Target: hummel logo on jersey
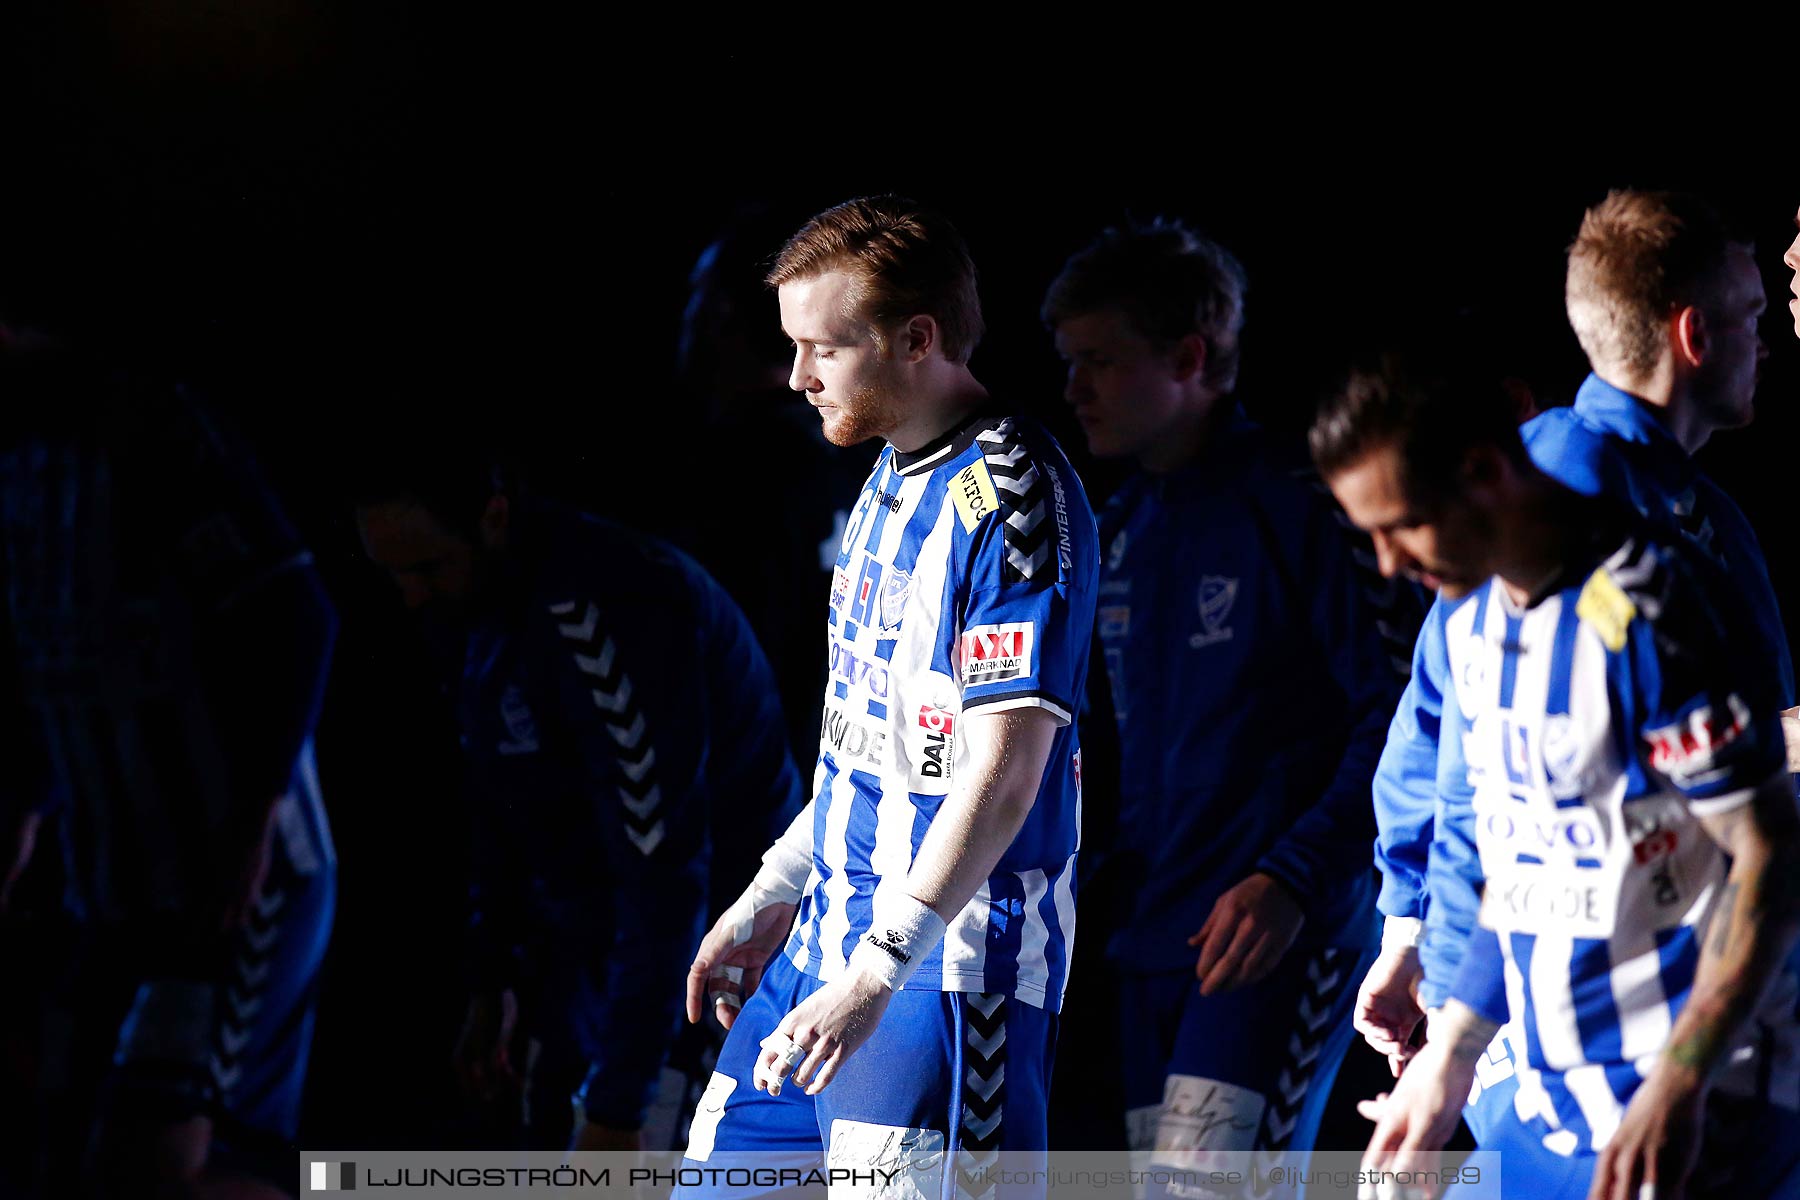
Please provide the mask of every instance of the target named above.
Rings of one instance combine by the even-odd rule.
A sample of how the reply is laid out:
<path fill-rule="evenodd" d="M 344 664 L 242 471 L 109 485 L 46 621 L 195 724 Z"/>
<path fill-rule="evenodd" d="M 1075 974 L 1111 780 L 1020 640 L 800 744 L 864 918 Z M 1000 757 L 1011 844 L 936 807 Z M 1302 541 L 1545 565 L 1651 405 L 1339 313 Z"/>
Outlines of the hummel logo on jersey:
<path fill-rule="evenodd" d="M 1031 622 L 978 626 L 968 630 L 962 635 L 959 654 L 964 686 L 993 683 L 1021 677 L 1029 673 L 1034 626 Z"/>

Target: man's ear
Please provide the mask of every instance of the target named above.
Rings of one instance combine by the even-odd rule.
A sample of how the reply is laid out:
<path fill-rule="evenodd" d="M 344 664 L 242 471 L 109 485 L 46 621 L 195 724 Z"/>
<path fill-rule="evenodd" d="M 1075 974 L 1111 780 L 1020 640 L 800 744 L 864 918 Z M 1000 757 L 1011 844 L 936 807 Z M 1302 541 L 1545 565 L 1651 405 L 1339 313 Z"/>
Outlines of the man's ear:
<path fill-rule="evenodd" d="M 1204 337 L 1198 333 L 1190 333 L 1177 342 L 1172 352 L 1174 372 L 1176 380 L 1184 383 L 1205 371 L 1208 360 L 1209 349 Z"/>
<path fill-rule="evenodd" d="M 510 520 L 510 501 L 504 493 L 496 493 L 489 498 L 479 521 L 478 528 L 481 543 L 487 550 L 496 550 L 505 547 Z"/>
<path fill-rule="evenodd" d="M 1693 368 L 1701 367 L 1710 351 L 1710 333 L 1704 314 L 1700 308 L 1691 305 L 1679 309 L 1671 318 L 1671 339 L 1677 363 Z"/>
<path fill-rule="evenodd" d="M 1475 445 L 1466 450 L 1459 472 L 1460 481 L 1466 491 L 1491 490 L 1501 485 L 1512 472 L 1512 464 L 1498 447 L 1487 445 Z"/>
<path fill-rule="evenodd" d="M 910 363 L 922 362 L 939 344 L 940 332 L 936 319 L 927 314 L 918 314 L 908 319 L 894 341 L 900 357 Z"/>

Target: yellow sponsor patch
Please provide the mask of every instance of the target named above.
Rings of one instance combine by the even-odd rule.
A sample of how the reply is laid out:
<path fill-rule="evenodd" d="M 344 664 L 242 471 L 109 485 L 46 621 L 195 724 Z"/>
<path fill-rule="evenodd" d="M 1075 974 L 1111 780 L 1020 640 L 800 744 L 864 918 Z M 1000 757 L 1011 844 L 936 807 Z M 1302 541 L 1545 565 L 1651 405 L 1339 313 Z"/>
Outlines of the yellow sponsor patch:
<path fill-rule="evenodd" d="M 973 532 L 979 522 L 998 508 L 998 498 L 984 461 L 978 459 L 952 477 L 947 486 L 966 533 Z"/>
<path fill-rule="evenodd" d="M 1581 591 L 1576 608 L 1577 617 L 1592 626 L 1610 652 L 1620 652 L 1626 644 L 1628 627 L 1636 614 L 1635 605 L 1602 567 L 1593 572 Z"/>

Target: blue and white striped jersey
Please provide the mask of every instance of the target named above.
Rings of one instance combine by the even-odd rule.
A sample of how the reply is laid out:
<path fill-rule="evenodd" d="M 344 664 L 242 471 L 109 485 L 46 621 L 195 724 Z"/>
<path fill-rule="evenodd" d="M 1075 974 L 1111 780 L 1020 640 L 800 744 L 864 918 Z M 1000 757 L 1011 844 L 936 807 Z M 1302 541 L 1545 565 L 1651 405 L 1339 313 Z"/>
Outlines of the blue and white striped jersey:
<path fill-rule="evenodd" d="M 1075 870 L 1080 824 L 1079 743 L 1073 717 L 1083 693 L 1095 608 L 1099 540 L 1083 488 L 1054 439 L 1033 423 L 981 416 L 913 454 L 884 448 L 849 518 L 838 557 L 828 609 L 829 672 L 814 789 L 813 867 L 786 952 L 796 968 L 822 979 L 834 978 L 869 925 L 875 892 L 902 885 L 931 822 L 968 767 L 960 722 L 969 715 L 1035 705 L 1061 722 L 1035 806 L 998 866 L 905 986 L 915 989 L 1006 993 L 1049 1011 L 1059 1010 L 1074 938 Z"/>
<path fill-rule="evenodd" d="M 183 389 L 128 385 L 64 364 L 66 392 L 17 395 L 0 448 L 0 653 L 8 663 L 2 744 L 13 769 L 0 785 L 0 816 L 25 808 L 55 808 L 64 852 L 66 899 L 76 915 L 98 922 L 191 919 L 215 902 L 218 865 L 235 847 L 238 821 L 287 792 L 297 801 L 277 810 L 278 830 L 305 874 L 336 863 L 312 766 L 311 738 L 337 620 L 307 551 L 246 452 Z"/>
<path fill-rule="evenodd" d="M 1627 505 L 1657 527 L 1676 532 L 1730 571 L 1735 589 L 1751 609 L 1753 620 L 1746 633 L 1756 639 L 1783 679 L 1783 705 L 1793 703 L 1792 666 L 1786 637 L 1762 552 L 1748 520 L 1726 494 L 1696 466 L 1648 405 L 1590 374 L 1570 407 L 1550 409 L 1521 428 L 1526 448 L 1538 468 L 1572 490 Z M 1420 997 L 1427 1008 L 1441 1006 L 1454 982 L 1468 932 L 1475 920 L 1478 860 L 1466 812 L 1444 804 L 1437 786 L 1440 768 L 1461 769 L 1439 759 L 1438 731 L 1447 666 L 1443 627 L 1455 605 L 1439 600 L 1428 615 L 1416 647 L 1409 686 L 1394 717 L 1373 785 L 1378 827 L 1376 858 L 1384 879 L 1376 907 L 1387 915 L 1425 918 L 1427 930 L 1420 952 L 1424 972 Z"/>
<path fill-rule="evenodd" d="M 1528 608 L 1517 608 L 1494 581 L 1449 616 L 1447 638 L 1451 672 L 1442 725 L 1445 742 L 1461 751 L 1486 889 L 1453 994 L 1493 1020 L 1517 1022 L 1524 1050 L 1515 1109 L 1550 1149 L 1565 1155 L 1603 1147 L 1660 1050 L 1692 988 L 1705 931 L 1718 903 L 1728 861 L 1699 820 L 1741 805 L 1785 765 L 1774 666 L 1737 640 L 1743 619 L 1715 567 L 1696 551 L 1635 523 L 1615 552 Z M 1800 1107 L 1800 1075 L 1791 980 L 1765 1002 L 1717 1086 L 1728 1094 L 1762 1094 L 1789 1107 Z"/>

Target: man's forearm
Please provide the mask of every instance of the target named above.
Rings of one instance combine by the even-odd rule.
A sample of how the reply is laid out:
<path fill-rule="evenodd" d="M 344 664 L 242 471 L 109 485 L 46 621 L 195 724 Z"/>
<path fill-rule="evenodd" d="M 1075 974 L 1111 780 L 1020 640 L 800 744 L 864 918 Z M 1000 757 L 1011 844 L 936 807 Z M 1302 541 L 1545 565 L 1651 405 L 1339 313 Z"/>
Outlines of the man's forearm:
<path fill-rule="evenodd" d="M 1022 827 L 1035 802 L 1058 726 L 1043 709 L 1027 708 L 974 717 L 967 722 L 971 761 L 963 783 L 952 791 L 930 826 L 904 883 L 908 893 L 947 921 L 955 917 L 985 882 Z"/>
<path fill-rule="evenodd" d="M 1791 799 L 1765 805 L 1758 798 L 1730 823 L 1731 841 L 1723 846 L 1732 856 L 1732 865 L 1703 945 L 1690 998 L 1675 1022 L 1662 1060 L 1669 1067 L 1691 1073 L 1695 1082 L 1705 1086 L 1719 1067 L 1800 934 L 1800 832 L 1793 828 Z M 1784 802 L 1790 813 L 1768 821 L 1765 817 Z"/>
<path fill-rule="evenodd" d="M 1452 1064 L 1460 1066 L 1472 1066 L 1487 1050 L 1500 1027 L 1498 1023 L 1482 1015 L 1460 1000 L 1452 999 L 1432 1017 L 1428 1036 L 1432 1042 L 1442 1042 Z"/>

